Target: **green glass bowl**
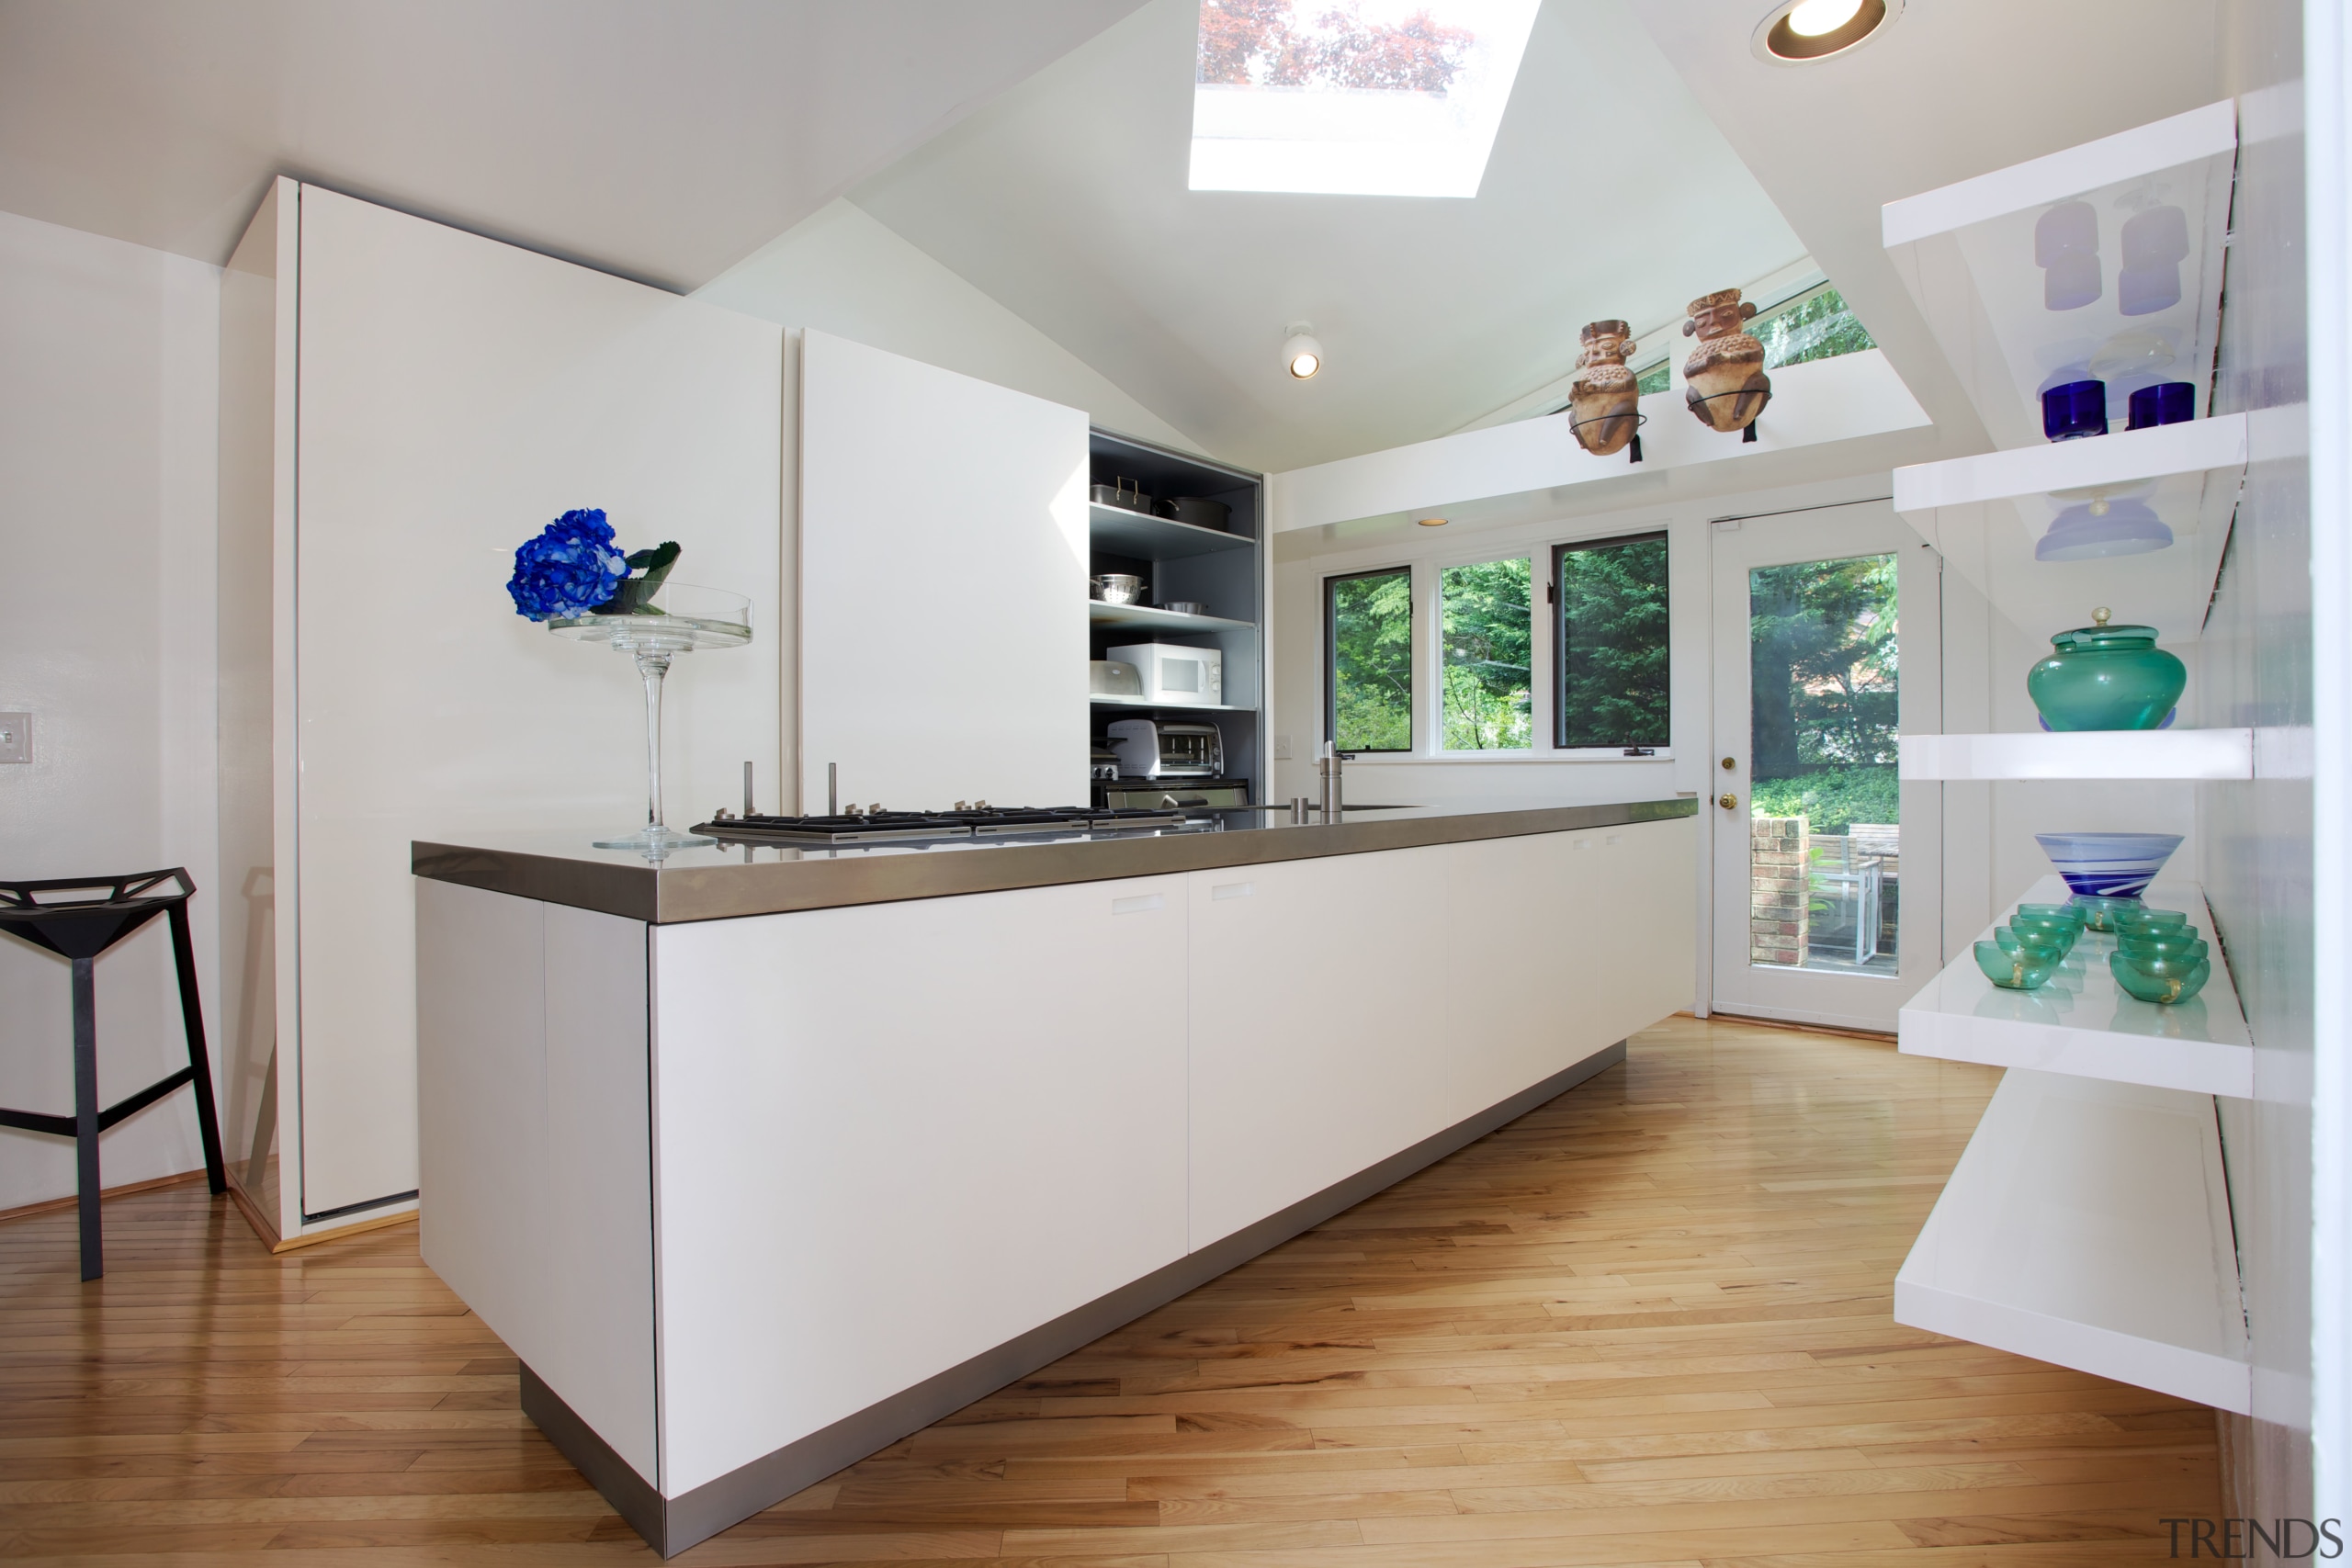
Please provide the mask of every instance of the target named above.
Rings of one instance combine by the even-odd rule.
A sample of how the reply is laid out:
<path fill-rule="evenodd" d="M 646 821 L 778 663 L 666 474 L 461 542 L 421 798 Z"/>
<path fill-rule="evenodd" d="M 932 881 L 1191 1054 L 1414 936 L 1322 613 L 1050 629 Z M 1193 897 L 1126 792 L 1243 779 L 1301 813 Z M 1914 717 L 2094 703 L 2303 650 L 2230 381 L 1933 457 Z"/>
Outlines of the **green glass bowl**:
<path fill-rule="evenodd" d="M 2071 906 L 2079 912 L 2087 930 L 2103 932 L 2114 932 L 2118 917 L 2145 907 L 2135 897 L 2078 896 L 2071 900 Z"/>
<path fill-rule="evenodd" d="M 2071 938 L 2079 936 L 2085 928 L 2082 922 L 2019 912 L 2012 914 L 2007 923 L 2013 929 L 2041 931 L 2065 933 Z"/>
<path fill-rule="evenodd" d="M 2210 955 L 2209 944 L 2191 934 L 2184 937 L 2151 938 L 2121 937 L 2115 950 L 2128 961 L 2137 964 L 2161 960 L 2202 960 Z"/>
<path fill-rule="evenodd" d="M 1994 942 L 2005 953 L 2023 952 L 2033 957 L 2054 964 L 2064 960 L 2074 946 L 2074 937 L 2064 932 L 2045 928 L 2000 926 L 1994 929 Z"/>
<path fill-rule="evenodd" d="M 2151 978 L 2178 978 L 2187 976 L 2192 970 L 2210 963 L 2209 955 L 2200 949 L 2200 951 L 2166 955 L 2151 955 L 2124 953 L 2113 955 L 2136 972 Z"/>
<path fill-rule="evenodd" d="M 2200 961 L 2180 975 L 2152 976 L 2136 967 L 2120 953 L 2109 955 L 2109 968 L 2118 985 L 2130 995 L 2142 1000 L 2166 1006 L 2185 1002 L 2197 996 L 2211 976 L 2211 963 Z"/>
<path fill-rule="evenodd" d="M 2039 957 L 2028 951 L 2007 952 L 1996 942 L 1979 941 L 1973 945 L 1979 970 L 1996 986 L 2007 989 L 2033 989 L 2043 987 L 2058 963 L 2054 957 Z"/>
<path fill-rule="evenodd" d="M 2116 923 L 2119 930 L 2127 932 L 2144 930 L 2152 931 L 2178 930 L 2187 926 L 2188 917 L 2185 911 L 2151 908 L 2143 905 L 2138 908 L 2123 912 L 2117 917 Z"/>
<path fill-rule="evenodd" d="M 2085 926 L 2084 912 L 2069 904 L 2043 904 L 2021 902 L 2017 906 L 2013 921 L 2059 922 L 2070 925 L 2079 931 Z"/>

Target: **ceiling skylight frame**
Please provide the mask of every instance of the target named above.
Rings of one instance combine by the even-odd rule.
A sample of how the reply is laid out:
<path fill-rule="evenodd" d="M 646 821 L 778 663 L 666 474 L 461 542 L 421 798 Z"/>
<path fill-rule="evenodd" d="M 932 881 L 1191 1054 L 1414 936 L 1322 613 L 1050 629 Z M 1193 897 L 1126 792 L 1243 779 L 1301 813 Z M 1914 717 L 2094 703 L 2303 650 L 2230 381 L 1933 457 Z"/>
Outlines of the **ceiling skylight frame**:
<path fill-rule="evenodd" d="M 1280 11 L 1241 0 L 1201 0 L 1188 186 L 1191 190 L 1460 198 L 1476 196 L 1542 0 L 1300 0 Z"/>

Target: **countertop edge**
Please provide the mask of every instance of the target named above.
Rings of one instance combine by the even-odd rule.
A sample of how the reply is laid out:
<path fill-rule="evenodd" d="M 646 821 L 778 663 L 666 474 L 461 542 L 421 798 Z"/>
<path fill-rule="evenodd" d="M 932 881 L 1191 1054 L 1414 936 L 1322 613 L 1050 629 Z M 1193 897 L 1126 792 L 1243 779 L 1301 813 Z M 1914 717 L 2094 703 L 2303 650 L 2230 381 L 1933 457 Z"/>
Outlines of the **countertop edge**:
<path fill-rule="evenodd" d="M 999 846 L 938 854 L 899 854 L 656 869 L 548 854 L 420 840 L 412 842 L 413 874 L 661 925 L 1258 865 L 1333 856 L 1695 818 L 1696 800 L 1673 798 L 1641 802 L 1544 807 L 1305 827 Z"/>

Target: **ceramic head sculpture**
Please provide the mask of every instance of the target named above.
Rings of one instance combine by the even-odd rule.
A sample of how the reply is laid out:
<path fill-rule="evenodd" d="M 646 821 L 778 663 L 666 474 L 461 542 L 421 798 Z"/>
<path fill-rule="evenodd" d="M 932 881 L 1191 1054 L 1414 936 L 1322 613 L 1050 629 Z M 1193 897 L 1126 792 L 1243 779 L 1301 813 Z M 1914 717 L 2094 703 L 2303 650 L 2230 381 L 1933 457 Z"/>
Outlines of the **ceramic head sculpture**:
<path fill-rule="evenodd" d="M 1635 434 L 1639 423 L 1637 378 L 1624 362 L 1637 348 L 1624 321 L 1598 321 L 1584 325 L 1579 335 L 1583 347 L 1577 360 L 1578 374 L 1571 384 L 1571 428 L 1581 447 L 1596 456 L 1611 456 L 1623 449 Z"/>
<path fill-rule="evenodd" d="M 1739 288 L 1713 292 L 1691 302 L 1682 333 L 1699 340 L 1685 366 L 1686 400 L 1694 416 L 1711 428 L 1724 433 L 1738 432 L 1752 424 L 1770 398 L 1770 383 L 1763 369 L 1764 350 L 1760 341 L 1745 330 L 1745 322 L 1757 312 L 1755 305 L 1742 301 Z"/>

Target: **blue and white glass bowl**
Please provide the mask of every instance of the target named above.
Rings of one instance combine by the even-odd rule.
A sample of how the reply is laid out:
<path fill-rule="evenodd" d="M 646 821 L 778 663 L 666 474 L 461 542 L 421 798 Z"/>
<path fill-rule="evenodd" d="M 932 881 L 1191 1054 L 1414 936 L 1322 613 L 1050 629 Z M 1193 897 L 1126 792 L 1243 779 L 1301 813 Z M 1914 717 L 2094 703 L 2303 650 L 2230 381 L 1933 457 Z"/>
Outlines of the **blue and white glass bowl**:
<path fill-rule="evenodd" d="M 2072 890 L 2084 897 L 2136 897 L 2143 892 L 2183 840 L 2180 836 L 2165 834 L 2086 832 L 2036 834 L 2037 841 Z"/>

